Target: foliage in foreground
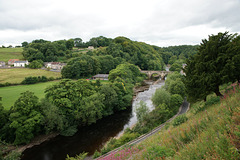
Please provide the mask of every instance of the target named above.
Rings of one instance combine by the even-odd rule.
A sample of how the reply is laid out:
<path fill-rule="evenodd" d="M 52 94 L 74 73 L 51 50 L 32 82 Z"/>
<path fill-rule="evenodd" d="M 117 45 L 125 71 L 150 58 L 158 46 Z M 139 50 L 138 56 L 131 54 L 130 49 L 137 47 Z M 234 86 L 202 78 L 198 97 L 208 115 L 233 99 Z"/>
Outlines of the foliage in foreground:
<path fill-rule="evenodd" d="M 240 147 L 240 110 L 240 87 L 235 85 L 230 88 L 234 88 L 229 92 L 225 93 L 223 98 L 221 99 L 221 103 L 213 103 L 205 106 L 205 110 L 199 111 L 196 115 L 193 108 L 200 107 L 198 106 L 207 104 L 203 101 L 192 104 L 192 108 L 186 116 L 188 117 L 188 121 L 176 127 L 171 126 L 167 129 L 163 130 L 157 134 L 138 145 L 127 148 L 106 157 L 103 159 L 117 159 L 121 156 L 121 159 L 190 159 L 188 160 L 197 159 L 231 159 L 235 160 L 239 159 L 240 155 L 239 151 Z"/>
<path fill-rule="evenodd" d="M 196 54 L 187 61 L 187 65 L 184 70 L 186 74 L 185 78 L 185 83 L 189 99 L 193 101 L 206 99 L 207 95 L 213 92 L 218 96 L 223 96 L 219 90 L 219 86 L 229 82 L 233 82 L 238 81 L 240 84 L 240 75 L 239 77 L 240 67 L 239 63 L 240 61 L 240 36 L 236 34 L 230 34 L 227 32 L 223 33 L 219 33 L 216 35 L 210 35 L 207 39 L 203 39 L 199 49 L 198 53 Z"/>

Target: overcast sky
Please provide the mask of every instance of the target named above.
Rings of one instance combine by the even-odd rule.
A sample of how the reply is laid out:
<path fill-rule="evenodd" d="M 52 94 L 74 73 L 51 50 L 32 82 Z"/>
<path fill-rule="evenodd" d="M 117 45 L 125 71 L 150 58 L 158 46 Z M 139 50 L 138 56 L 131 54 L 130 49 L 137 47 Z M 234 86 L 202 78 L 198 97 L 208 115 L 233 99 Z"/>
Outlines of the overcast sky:
<path fill-rule="evenodd" d="M 120 36 L 124 36 L 136 41 L 141 41 L 162 47 L 163 46 L 190 44 L 199 44 L 201 39 L 208 38 L 208 35 L 215 34 L 221 32 L 230 31 L 230 33 L 240 33 L 240 0 L 0 0 L 0 45 L 13 45 L 20 44 L 24 41 L 30 42 L 36 39 L 43 39 L 52 41 L 57 40 L 75 38 L 79 37 L 86 41 L 93 37 L 103 36 L 113 38 Z"/>

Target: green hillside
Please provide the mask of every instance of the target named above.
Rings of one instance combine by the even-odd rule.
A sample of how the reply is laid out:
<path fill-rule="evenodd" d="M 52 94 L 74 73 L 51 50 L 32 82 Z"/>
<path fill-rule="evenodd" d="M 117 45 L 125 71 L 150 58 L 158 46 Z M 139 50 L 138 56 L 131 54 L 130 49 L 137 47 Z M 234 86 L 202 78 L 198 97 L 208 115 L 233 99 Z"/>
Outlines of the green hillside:
<path fill-rule="evenodd" d="M 23 59 L 22 53 L 23 49 L 24 48 L 0 48 L 0 61 L 3 61 L 8 62 L 9 59 Z"/>
<path fill-rule="evenodd" d="M 147 159 L 151 160 L 158 159 L 186 159 L 190 160 L 195 159 L 239 159 L 240 155 L 239 151 L 240 147 L 240 87 L 234 83 L 224 92 L 224 97 L 220 99 L 214 95 L 207 96 L 207 102 L 200 101 L 191 105 L 191 110 L 185 115 L 188 119 L 186 122 L 181 124 L 181 117 L 168 124 L 167 124 L 163 130 L 139 144 L 134 146 L 128 147 L 114 154 L 109 155 L 108 159 L 120 158 L 121 159 Z"/>

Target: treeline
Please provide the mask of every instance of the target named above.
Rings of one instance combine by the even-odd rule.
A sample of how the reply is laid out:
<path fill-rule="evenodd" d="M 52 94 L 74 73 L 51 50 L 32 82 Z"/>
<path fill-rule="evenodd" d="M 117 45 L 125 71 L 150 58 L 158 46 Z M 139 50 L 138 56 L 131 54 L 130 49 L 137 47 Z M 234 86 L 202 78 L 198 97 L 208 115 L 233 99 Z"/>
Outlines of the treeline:
<path fill-rule="evenodd" d="M 58 83 L 48 87 L 45 91 L 46 95 L 45 98 L 39 101 L 39 98 L 35 96 L 33 92 L 27 91 L 21 94 L 14 104 L 14 106 L 9 110 L 4 110 L 0 104 L 0 141 L 17 144 L 24 144 L 29 143 L 32 138 L 40 134 L 44 134 L 52 132 L 58 132 L 65 136 L 72 135 L 77 131 L 79 127 L 92 124 L 103 117 L 107 116 L 131 106 L 131 104 L 133 93 L 133 86 L 137 83 L 142 82 L 145 77 L 136 66 L 128 63 L 120 65 L 115 69 L 110 72 L 110 82 L 102 85 L 99 80 L 94 83 L 90 81 L 82 80 L 74 81 L 67 79 L 62 80 Z M 126 70 L 129 75 L 124 74 Z"/>
<path fill-rule="evenodd" d="M 164 62 L 167 64 L 172 64 L 178 59 L 183 59 L 183 60 L 187 59 L 196 54 L 198 50 L 196 49 L 200 46 L 198 45 L 182 45 L 178 46 L 174 46 L 164 47 L 160 49 L 162 50 L 164 54 L 163 53 L 164 57 Z"/>
<path fill-rule="evenodd" d="M 136 65 L 143 70 L 164 70 L 164 66 L 167 64 L 172 64 L 171 71 L 181 71 L 182 65 L 188 57 L 195 54 L 197 46 L 187 46 L 189 45 L 167 47 L 163 48 L 146 44 L 147 43 L 133 41 L 125 37 L 117 37 L 114 39 L 107 38 L 102 36 L 92 38 L 87 42 L 83 42 L 81 38 L 77 38 L 66 40 L 61 40 L 52 42 L 40 39 L 41 40 L 35 40 L 30 43 L 25 42 L 23 43 L 24 49 L 23 54 L 24 58 L 34 63 L 33 67 L 37 68 L 35 63 L 37 59 L 37 62 L 56 61 L 62 61 L 67 62 L 67 67 L 66 65 L 62 71 L 63 77 L 68 78 L 88 78 L 98 73 L 104 74 L 108 74 L 110 70 L 114 69 L 119 64 L 127 62 Z M 84 48 L 89 46 L 93 46 L 97 49 L 91 50 L 87 50 L 83 52 L 75 49 L 73 51 L 73 47 Z"/>
<path fill-rule="evenodd" d="M 61 77 L 56 78 L 52 77 L 49 77 L 49 78 L 45 76 L 38 76 L 36 77 L 32 76 L 28 76 L 30 77 L 25 77 L 23 81 L 20 83 L 11 83 L 7 82 L 5 83 L 0 83 L 0 87 L 12 86 L 17 85 L 21 85 L 21 84 L 23 85 L 34 84 L 42 82 L 45 82 L 57 80 L 61 79 Z"/>
<path fill-rule="evenodd" d="M 113 39 L 109 45 L 105 47 L 101 47 L 96 50 L 88 51 L 85 55 L 84 53 L 77 55 L 77 57 L 70 59 L 68 63 L 64 68 L 62 72 L 63 77 L 70 78 L 75 78 L 86 77 L 91 76 L 95 74 L 100 73 L 104 74 L 115 68 L 119 64 L 127 62 L 136 65 L 141 69 L 146 70 L 163 70 L 164 64 L 161 55 L 150 45 L 140 42 L 135 42 L 128 39 L 124 37 L 118 37 Z"/>
<path fill-rule="evenodd" d="M 22 45 L 24 48 L 22 53 L 24 58 L 29 61 L 37 60 L 41 60 L 44 62 L 46 62 L 57 61 L 58 57 L 62 57 L 68 55 L 74 46 L 74 42 L 72 39 L 66 40 L 61 40 L 52 42 L 41 39 L 39 40 L 35 40 L 30 43 L 24 42 L 23 41 Z"/>

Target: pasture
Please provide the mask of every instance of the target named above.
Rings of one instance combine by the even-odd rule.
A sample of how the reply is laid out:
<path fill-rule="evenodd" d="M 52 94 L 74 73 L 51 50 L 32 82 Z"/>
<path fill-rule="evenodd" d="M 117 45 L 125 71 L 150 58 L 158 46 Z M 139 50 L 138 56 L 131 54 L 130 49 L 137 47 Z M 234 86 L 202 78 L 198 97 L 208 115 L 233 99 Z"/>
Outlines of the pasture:
<path fill-rule="evenodd" d="M 22 68 L 11 68 L 9 69 L 0 69 L 0 83 L 4 83 L 8 82 L 9 83 L 21 83 L 24 79 L 25 77 L 34 76 L 46 76 L 47 78 L 52 77 L 54 78 L 61 77 L 61 73 L 59 72 L 53 72 L 40 69 L 36 69 Z"/>
<path fill-rule="evenodd" d="M 9 59 L 21 59 L 19 60 L 23 59 L 22 53 L 23 49 L 24 48 L 0 48 L 0 61 L 8 62 Z"/>
<path fill-rule="evenodd" d="M 2 103 L 5 109 L 10 109 L 10 107 L 14 105 L 15 101 L 20 97 L 20 93 L 22 93 L 28 90 L 35 93 L 35 94 L 39 99 L 44 98 L 45 95 L 44 90 L 45 90 L 47 86 L 49 86 L 58 82 L 59 81 L 53 81 L 49 82 L 41 83 L 29 85 L 21 85 L 15 86 L 1 87 L 0 90 L 0 97 L 2 97 Z"/>

